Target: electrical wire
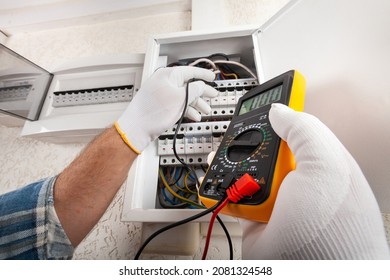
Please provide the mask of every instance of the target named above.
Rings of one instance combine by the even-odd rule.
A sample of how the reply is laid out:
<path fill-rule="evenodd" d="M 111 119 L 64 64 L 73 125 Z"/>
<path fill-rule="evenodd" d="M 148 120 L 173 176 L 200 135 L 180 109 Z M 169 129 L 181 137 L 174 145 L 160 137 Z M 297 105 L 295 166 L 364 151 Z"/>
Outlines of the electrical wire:
<path fill-rule="evenodd" d="M 210 221 L 203 255 L 201 259 L 206 259 L 208 249 L 211 235 L 214 222 L 216 216 L 230 201 L 234 203 L 239 202 L 242 198 L 246 197 L 250 197 L 260 190 L 261 188 L 260 186 L 252 176 L 246 173 L 237 180 L 230 174 L 226 177 L 226 181 L 223 182 L 222 187 L 226 187 L 226 198 L 222 198 L 220 201 L 224 200 L 214 211 Z"/>
<path fill-rule="evenodd" d="M 199 208 L 203 208 L 205 207 L 193 201 L 182 196 L 181 196 L 175 192 L 167 182 L 165 178 L 161 168 L 160 167 L 159 173 L 161 180 L 167 190 L 175 197 L 184 202 L 186 202 Z"/>
<path fill-rule="evenodd" d="M 231 73 L 224 73 L 222 70 L 221 73 L 222 75 L 227 77 L 231 76 L 235 79 L 239 79 L 238 78 L 237 74 Z"/>
<path fill-rule="evenodd" d="M 229 260 L 233 260 L 233 246 L 231 238 L 229 233 L 225 225 L 222 220 L 218 215 L 216 218 L 223 230 L 226 236 L 228 242 L 229 250 Z"/>
<path fill-rule="evenodd" d="M 175 132 L 173 139 L 173 151 L 175 155 L 175 156 L 182 165 L 188 169 L 186 170 L 192 171 L 194 175 L 196 181 L 198 185 L 197 184 L 197 189 L 199 189 L 200 183 L 199 179 L 195 171 L 192 170 L 178 155 L 176 149 L 176 141 L 177 135 L 184 117 L 186 110 L 186 106 L 184 106 L 184 108 L 180 118 L 177 124 Z M 228 243 L 229 247 L 229 259 L 232 260 L 233 258 L 233 247 L 230 235 L 226 227 L 220 217 L 218 216 L 216 217 L 222 228 L 227 238 Z M 189 92 L 189 84 L 199 79 L 191 79 L 187 82 L 186 87 L 186 89 L 185 104 L 188 104 Z"/>
<path fill-rule="evenodd" d="M 207 58 L 211 60 L 213 57 L 219 57 L 217 56 L 221 57 L 226 58 L 224 59 L 229 60 L 229 58 L 226 54 L 222 53 L 216 53 L 209 55 Z"/>
<path fill-rule="evenodd" d="M 171 187 L 175 187 L 177 190 L 182 192 L 183 193 L 187 193 L 188 191 L 186 189 L 179 186 L 178 183 L 177 184 L 170 186 L 172 185 L 168 185 Z"/>
<path fill-rule="evenodd" d="M 189 172 L 185 175 L 184 179 L 184 183 L 183 181 L 185 187 L 189 192 L 193 194 L 197 194 L 197 192 L 190 189 L 187 183 L 188 176 L 189 178 L 190 176 L 190 172 Z"/>
<path fill-rule="evenodd" d="M 240 67 L 247 71 L 253 78 L 257 79 L 257 77 L 248 67 L 243 64 L 239 62 L 234 61 L 230 61 L 226 55 L 217 53 L 219 54 L 215 54 L 211 55 L 207 58 L 200 58 L 196 60 L 189 64 L 189 66 L 195 66 L 203 62 L 204 62 L 210 65 L 214 71 L 220 71 L 220 73 L 224 76 L 228 76 L 235 75 L 235 79 L 239 78 L 238 77 L 235 73 L 223 73 L 223 71 L 216 65 L 218 64 L 231 65 L 235 65 Z M 216 60 L 214 61 L 210 59 L 214 56 L 221 56 L 225 58 L 227 60 Z"/>
<path fill-rule="evenodd" d="M 229 198 L 225 198 L 221 204 L 215 209 L 209 223 L 208 233 L 207 233 L 205 245 L 202 257 L 202 260 L 205 260 L 206 258 L 209 246 L 211 235 L 214 223 L 215 220 L 219 212 L 228 204 L 229 200 Z"/>
<path fill-rule="evenodd" d="M 188 171 L 193 173 L 195 178 L 196 178 L 197 190 L 199 187 L 199 180 L 197 175 L 195 171 L 191 169 L 189 165 L 182 160 L 179 156 L 176 149 L 176 143 L 178 132 L 183 121 L 185 115 L 189 97 L 189 84 L 192 82 L 196 81 L 198 79 L 191 79 L 187 82 L 186 86 L 185 103 L 185 105 L 180 118 L 177 124 L 174 135 L 173 140 L 173 151 L 176 158 Z"/>
<path fill-rule="evenodd" d="M 172 169 L 169 167 L 165 168 L 161 167 L 160 168 L 163 174 L 159 172 L 160 178 L 158 185 L 158 197 L 160 204 L 163 208 L 180 208 L 191 207 L 191 204 L 184 200 L 188 199 L 196 203 L 197 203 L 198 197 L 196 192 L 192 191 L 188 185 L 184 184 L 184 187 L 179 187 L 179 183 L 182 178 L 184 168 L 175 167 Z M 168 188 L 166 188 L 166 184 L 174 179 L 175 179 L 175 184 L 170 183 Z M 204 208 L 199 204 L 193 206 L 197 208 Z M 171 196 L 168 196 L 167 190 L 168 190 Z M 177 196 L 171 194 L 176 192 Z M 190 177 L 187 172 L 186 176 Z M 165 178 L 165 182 L 163 182 L 163 178 Z"/>
<path fill-rule="evenodd" d="M 160 185 L 157 190 L 157 194 L 159 201 L 160 205 L 164 208 L 169 209 L 179 209 L 186 208 L 190 205 L 189 204 L 184 202 L 180 203 L 176 203 L 171 200 L 165 192 L 165 188 L 164 190 Z"/>
<path fill-rule="evenodd" d="M 227 238 L 229 250 L 229 259 L 233 261 L 233 246 L 231 238 L 229 233 L 226 227 L 223 222 L 220 218 L 219 216 L 216 216 L 217 221 L 218 221 L 222 228 Z M 168 184 L 168 188 L 165 184 L 167 184 L 167 183 L 162 172 L 162 170 L 160 174 L 162 183 L 163 183 L 168 191 L 170 191 L 172 195 L 178 198 L 183 201 L 183 198 L 186 202 L 188 200 L 184 198 L 176 193 L 171 189 L 169 185 Z M 174 205 L 170 207 L 165 207 L 168 208 L 184 208 L 183 203 L 181 204 L 174 204 Z M 204 208 L 204 206 L 199 204 L 193 203 L 195 204 L 190 203 L 186 204 L 186 205 L 190 204 L 198 208 Z M 159 202 L 161 203 L 160 204 L 166 205 L 167 204 Z"/>
<path fill-rule="evenodd" d="M 215 61 L 212 62 L 216 65 L 219 64 L 229 64 L 238 66 L 242 68 L 248 72 L 253 78 L 257 79 L 257 77 L 248 67 L 241 63 L 233 61 L 219 60 Z"/>
<path fill-rule="evenodd" d="M 209 64 L 215 71 L 219 70 L 218 68 L 212 60 L 205 58 L 200 58 L 198 59 L 188 65 L 190 66 L 194 66 L 202 62 L 205 62 Z"/>
<path fill-rule="evenodd" d="M 135 259 L 138 259 L 143 250 L 149 242 L 161 233 L 172 228 L 189 222 L 205 215 L 209 213 L 214 212 L 211 218 L 202 259 L 206 258 L 211 236 L 213 226 L 215 219 L 217 219 L 226 235 L 229 245 L 229 258 L 233 260 L 233 247 L 229 233 L 226 227 L 218 215 L 222 208 L 229 202 L 228 198 L 221 200 L 215 205 L 199 214 L 167 226 L 152 234 L 144 243 L 136 254 Z M 239 76 L 228 65 L 235 65 L 241 67 L 250 74 L 253 78 L 257 79 L 257 76 L 246 66 L 238 62 L 232 61 L 224 54 L 214 54 L 206 58 L 201 58 L 196 60 L 189 64 L 191 66 L 195 66 L 202 63 L 202 67 L 207 68 L 203 65 L 206 63 L 211 66 L 211 67 L 221 80 L 226 78 L 224 77 L 232 77 L 238 80 Z M 199 189 L 200 184 L 199 179 L 195 171 L 186 163 L 179 156 L 176 150 L 176 142 L 179 130 L 184 118 L 187 107 L 189 96 L 189 84 L 198 79 L 192 79 L 187 82 L 186 87 L 185 106 L 176 127 L 173 139 L 173 152 L 178 161 L 183 165 L 182 172 L 185 167 L 188 171 L 183 180 L 184 187 L 189 191 L 190 190 L 187 184 L 187 180 L 191 173 L 194 175 L 196 188 Z M 196 203 L 181 195 L 180 195 L 172 190 L 171 186 L 174 186 L 178 189 L 185 191 L 177 186 L 183 174 L 178 177 L 172 185 L 168 184 L 161 169 L 160 170 L 160 177 L 163 184 L 168 191 L 176 198 L 184 202 L 186 202 L 197 207 L 204 207 L 201 205 Z M 222 56 L 227 60 L 218 60 L 212 61 L 211 57 Z M 183 65 L 180 63 L 173 63 L 172 65 Z M 223 71 L 220 69 L 226 69 Z"/>
<path fill-rule="evenodd" d="M 174 182 L 169 184 L 171 186 L 175 185 L 179 182 L 181 177 L 182 177 L 183 172 L 183 168 L 181 168 L 180 171 L 180 173 Z M 176 168 L 175 169 L 176 171 Z"/>
<path fill-rule="evenodd" d="M 175 227 L 179 226 L 197 219 L 202 217 L 212 212 L 216 209 L 223 203 L 223 199 L 218 202 L 214 206 L 188 218 L 182 220 L 171 224 L 158 230 L 146 239 L 135 255 L 134 260 L 138 260 L 144 249 L 155 237 L 164 232 Z"/>

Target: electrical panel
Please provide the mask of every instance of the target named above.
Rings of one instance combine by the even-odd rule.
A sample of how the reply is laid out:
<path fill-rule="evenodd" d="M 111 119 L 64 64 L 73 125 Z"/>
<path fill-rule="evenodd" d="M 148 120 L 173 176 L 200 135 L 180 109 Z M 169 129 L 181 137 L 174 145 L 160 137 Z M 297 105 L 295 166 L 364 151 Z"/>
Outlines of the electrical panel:
<path fill-rule="evenodd" d="M 112 56 L 92 57 L 70 61 L 53 71 L 53 77 L 47 92 L 38 120 L 33 122 L 27 121 L 24 126 L 21 135 L 26 136 L 53 143 L 88 142 L 116 120 L 124 110 L 137 92 L 141 82 L 144 57 L 143 53 Z"/>
<path fill-rule="evenodd" d="M 126 190 L 122 220 L 127 221 L 160 222 L 176 221 L 189 216 L 202 209 L 197 193 L 197 183 L 205 173 L 207 166 L 207 158 L 210 152 L 217 150 L 234 113 L 237 102 L 248 91 L 259 84 L 262 78 L 262 72 L 259 68 L 258 49 L 256 38 L 258 32 L 256 28 L 249 29 L 245 28 L 239 30 L 216 33 L 207 33 L 187 32 L 176 34 L 168 34 L 151 39 L 146 54 L 143 75 L 143 81 L 150 77 L 156 69 L 162 66 L 169 67 L 174 67 L 178 65 L 187 65 L 205 68 L 210 68 L 210 64 L 216 64 L 216 78 L 212 85 L 218 92 L 218 96 L 212 98 L 202 97 L 211 108 L 211 112 L 207 114 L 201 114 L 201 122 L 196 122 L 184 118 L 179 127 L 176 125 L 166 131 L 137 158 L 130 171 L 126 186 Z M 225 221 L 235 221 L 230 217 L 224 217 Z"/>

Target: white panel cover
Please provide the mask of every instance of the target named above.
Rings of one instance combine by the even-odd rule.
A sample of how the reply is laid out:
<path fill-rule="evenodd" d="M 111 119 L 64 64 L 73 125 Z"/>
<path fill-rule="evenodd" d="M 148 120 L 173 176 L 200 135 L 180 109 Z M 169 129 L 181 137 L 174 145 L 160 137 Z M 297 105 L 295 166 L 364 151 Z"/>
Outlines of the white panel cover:
<path fill-rule="evenodd" d="M 305 110 L 317 116 L 328 125 L 350 151 L 361 166 L 379 202 L 382 212 L 390 212 L 390 94 L 389 72 L 390 56 L 390 0 L 355 0 L 303 0 L 296 1 L 261 28 L 262 32 L 259 36 L 259 43 L 265 78 L 268 79 L 290 69 L 298 69 L 307 78 L 307 94 Z"/>

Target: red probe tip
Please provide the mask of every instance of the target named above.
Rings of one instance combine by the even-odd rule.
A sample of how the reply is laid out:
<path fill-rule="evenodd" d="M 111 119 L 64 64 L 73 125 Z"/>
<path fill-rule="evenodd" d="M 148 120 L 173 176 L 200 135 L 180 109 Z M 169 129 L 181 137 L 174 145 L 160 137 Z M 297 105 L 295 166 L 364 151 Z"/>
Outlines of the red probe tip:
<path fill-rule="evenodd" d="M 244 197 L 248 197 L 251 196 L 261 189 L 260 185 L 256 182 L 254 178 L 247 173 L 246 173 L 239 179 L 226 191 L 228 196 L 229 200 L 235 203 L 237 202 Z"/>

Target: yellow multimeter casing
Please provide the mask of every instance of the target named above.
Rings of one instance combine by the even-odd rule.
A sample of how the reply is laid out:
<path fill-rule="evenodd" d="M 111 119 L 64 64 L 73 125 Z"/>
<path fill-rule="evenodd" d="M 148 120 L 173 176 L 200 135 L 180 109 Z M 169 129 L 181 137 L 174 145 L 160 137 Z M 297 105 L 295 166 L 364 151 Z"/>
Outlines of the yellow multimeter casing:
<path fill-rule="evenodd" d="M 235 113 L 212 162 L 207 171 L 199 190 L 199 196 L 203 204 L 209 208 L 225 197 L 225 193 L 227 188 L 246 173 L 252 176 L 262 188 L 250 198 L 244 198 L 236 203 L 229 203 L 220 213 L 261 222 L 268 222 L 270 218 L 280 185 L 287 174 L 296 168 L 294 157 L 287 145 L 274 131 L 271 126 L 268 115 L 272 103 L 282 103 L 297 111 L 303 111 L 305 91 L 305 79 L 297 70 L 291 70 L 254 88 L 241 97 L 236 107 Z"/>

